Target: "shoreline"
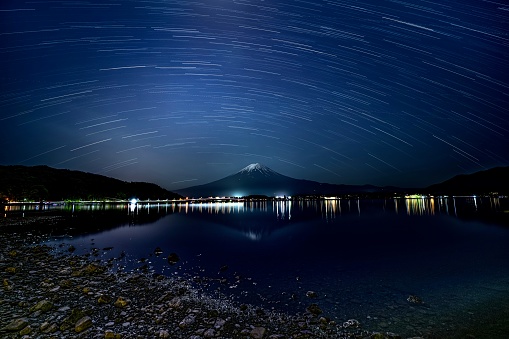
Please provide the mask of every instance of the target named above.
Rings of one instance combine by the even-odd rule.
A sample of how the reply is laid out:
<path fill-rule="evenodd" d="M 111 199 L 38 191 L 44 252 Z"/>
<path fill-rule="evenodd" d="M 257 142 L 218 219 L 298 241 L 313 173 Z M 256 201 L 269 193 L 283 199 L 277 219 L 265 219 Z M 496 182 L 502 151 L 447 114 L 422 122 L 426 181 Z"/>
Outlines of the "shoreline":
<path fill-rule="evenodd" d="M 364 338 L 382 339 L 387 338 L 430 339 L 443 338 L 505 338 L 509 327 L 509 313 L 506 280 L 499 280 L 499 286 L 489 284 L 487 298 L 441 314 L 434 311 L 432 322 L 418 319 L 412 331 L 388 324 L 376 326 L 354 312 L 334 321 L 326 313 L 320 313 L 320 302 L 309 298 L 296 313 L 286 311 L 280 312 L 261 307 L 257 304 L 242 304 L 231 295 L 214 292 L 201 287 L 198 276 L 165 276 L 142 270 L 114 270 L 117 259 L 97 259 L 93 250 L 77 256 L 66 244 L 48 246 L 44 244 L 55 233 L 59 234 L 68 227 L 70 219 L 64 216 L 46 213 L 36 216 L 0 217 L 0 279 L 2 283 L 0 298 L 0 338 L 189 338 L 193 339 L 212 338 Z M 75 328 L 81 320 L 85 329 Z M 417 304 L 416 313 L 425 310 Z"/>
<path fill-rule="evenodd" d="M 310 303 L 301 313 L 293 314 L 279 313 L 251 305 L 239 304 L 229 300 L 227 296 L 213 297 L 192 286 L 191 282 L 181 278 L 110 271 L 107 266 L 96 261 L 87 256 L 68 254 L 58 256 L 51 253 L 52 247 L 38 244 L 45 238 L 44 226 L 35 230 L 34 226 L 60 224 L 65 218 L 43 216 L 37 217 L 4 219 L 0 224 L 0 263 L 3 294 L 0 298 L 0 336 L 8 338 L 227 338 L 400 338 L 392 333 L 370 332 L 362 329 L 362 325 L 355 319 L 348 320 L 341 324 L 331 321 L 322 313 L 318 305 Z"/>

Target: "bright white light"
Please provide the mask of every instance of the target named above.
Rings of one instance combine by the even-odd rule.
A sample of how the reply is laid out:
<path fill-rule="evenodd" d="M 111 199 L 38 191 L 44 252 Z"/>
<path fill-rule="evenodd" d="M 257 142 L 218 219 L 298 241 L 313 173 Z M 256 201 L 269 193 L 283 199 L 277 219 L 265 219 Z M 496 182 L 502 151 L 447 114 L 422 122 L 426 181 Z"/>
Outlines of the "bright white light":
<path fill-rule="evenodd" d="M 132 200 L 131 198 L 131 204 L 135 205 L 137 203 L 137 199 L 133 198 Z"/>

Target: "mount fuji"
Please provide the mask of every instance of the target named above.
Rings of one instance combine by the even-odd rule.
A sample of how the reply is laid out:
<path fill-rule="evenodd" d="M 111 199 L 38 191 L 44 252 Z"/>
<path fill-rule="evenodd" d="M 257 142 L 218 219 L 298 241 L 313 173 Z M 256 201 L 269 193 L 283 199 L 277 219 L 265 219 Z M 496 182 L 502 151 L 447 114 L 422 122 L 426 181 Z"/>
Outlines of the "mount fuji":
<path fill-rule="evenodd" d="M 281 174 L 264 165 L 258 163 L 254 163 L 247 166 L 236 173 L 219 180 L 203 185 L 198 185 L 174 191 L 184 196 L 197 198 L 202 197 L 228 196 L 227 197 L 256 195 L 273 196 L 310 195 L 334 195 L 349 194 L 370 193 L 386 191 L 388 189 L 370 185 L 356 186 L 358 185 L 340 185 L 321 183 L 314 181 L 298 179 L 292 178 Z"/>

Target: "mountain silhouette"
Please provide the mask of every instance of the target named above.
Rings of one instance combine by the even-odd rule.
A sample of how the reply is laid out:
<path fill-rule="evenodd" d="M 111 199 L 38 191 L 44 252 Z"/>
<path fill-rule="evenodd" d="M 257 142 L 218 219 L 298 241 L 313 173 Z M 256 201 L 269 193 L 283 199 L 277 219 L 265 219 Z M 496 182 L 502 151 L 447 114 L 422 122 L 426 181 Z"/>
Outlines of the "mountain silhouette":
<path fill-rule="evenodd" d="M 371 185 L 339 185 L 315 182 L 317 181 L 297 179 L 283 175 L 262 164 L 254 163 L 245 167 L 238 172 L 224 178 L 207 184 L 194 186 L 174 191 L 177 193 L 187 197 L 192 197 L 196 198 L 203 197 L 228 196 L 226 197 L 255 195 L 274 196 L 315 195 L 340 195 L 349 194 L 372 193 L 391 191 L 401 191 L 401 189 L 394 187 L 379 187 Z"/>
<path fill-rule="evenodd" d="M 0 166 L 0 202 L 7 199 L 15 201 L 22 201 L 26 199 L 30 201 L 41 201 L 48 200 L 52 201 L 69 200 L 108 200 L 137 198 L 142 200 L 151 199 L 178 199 L 182 197 L 155 184 L 143 182 L 127 182 L 101 175 L 64 169 L 57 169 L 46 166 L 23 166 L 19 165 L 5 166 Z"/>
<path fill-rule="evenodd" d="M 435 184 L 430 186 L 425 189 L 425 193 L 440 195 L 461 195 L 484 194 L 494 193 L 507 194 L 509 193 L 509 167 L 498 167 L 469 174 L 464 174 L 458 175 L 441 183 Z"/>

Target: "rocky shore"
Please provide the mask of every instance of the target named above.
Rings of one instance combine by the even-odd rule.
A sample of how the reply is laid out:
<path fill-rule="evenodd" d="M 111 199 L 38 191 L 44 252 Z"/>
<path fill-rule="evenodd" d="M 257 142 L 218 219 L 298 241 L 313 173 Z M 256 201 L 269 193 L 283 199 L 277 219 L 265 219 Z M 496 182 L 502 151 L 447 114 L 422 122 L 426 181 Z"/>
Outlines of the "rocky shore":
<path fill-rule="evenodd" d="M 226 297 L 211 296 L 194 287 L 190 281 L 180 278 L 130 272 L 112 272 L 106 263 L 94 261 L 93 256 L 77 256 L 69 252 L 64 255 L 57 255 L 50 247 L 40 244 L 46 237 L 44 227 L 65 222 L 57 217 L 32 217 L 34 218 L 4 219 L 0 222 L 0 272 L 2 283 L 0 298 L 0 337 L 5 338 L 184 338 L 188 339 L 217 338 L 399 338 L 391 333 L 373 333 L 362 329 L 362 324 L 353 318 L 342 323 L 331 321 L 312 301 L 300 314 L 283 314 L 250 305 L 234 303 Z"/>

